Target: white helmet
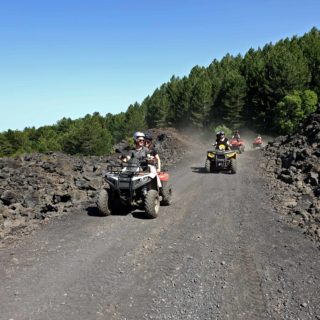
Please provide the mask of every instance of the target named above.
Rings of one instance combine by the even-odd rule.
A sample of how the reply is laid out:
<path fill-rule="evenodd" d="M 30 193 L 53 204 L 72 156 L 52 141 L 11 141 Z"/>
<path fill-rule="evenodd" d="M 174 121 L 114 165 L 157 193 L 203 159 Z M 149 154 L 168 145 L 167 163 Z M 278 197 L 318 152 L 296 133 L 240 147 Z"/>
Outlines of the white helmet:
<path fill-rule="evenodd" d="M 136 140 L 141 137 L 144 138 L 145 138 L 145 134 L 142 132 L 135 132 L 133 136 L 134 140 Z"/>

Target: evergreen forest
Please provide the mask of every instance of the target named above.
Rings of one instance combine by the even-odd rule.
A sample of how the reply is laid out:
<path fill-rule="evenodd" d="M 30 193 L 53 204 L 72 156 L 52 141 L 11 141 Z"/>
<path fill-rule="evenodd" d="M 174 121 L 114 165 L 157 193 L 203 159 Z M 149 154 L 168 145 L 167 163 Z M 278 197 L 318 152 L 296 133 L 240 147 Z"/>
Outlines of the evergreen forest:
<path fill-rule="evenodd" d="M 22 131 L 10 130 L 0 133 L 0 156 L 12 156 L 24 153 L 56 151 L 60 151 L 70 154 L 93 155 L 103 155 L 112 153 L 114 144 L 123 139 L 128 139 L 137 130 L 142 131 L 150 128 L 171 126 L 182 129 L 187 127 L 214 134 L 214 129 L 222 125 L 232 130 L 246 127 L 264 134 L 286 134 L 294 132 L 310 113 L 317 109 L 320 92 L 320 31 L 314 28 L 303 36 L 283 39 L 274 44 L 270 43 L 261 48 L 251 49 L 243 56 L 226 54 L 220 61 L 214 59 L 208 67 L 194 66 L 188 75 L 181 78 L 174 76 L 167 82 L 163 84 L 141 102 L 130 105 L 126 111 L 115 115 L 109 113 L 104 116 L 96 113 L 74 120 L 63 118 L 53 125 L 38 128 L 28 127 Z"/>

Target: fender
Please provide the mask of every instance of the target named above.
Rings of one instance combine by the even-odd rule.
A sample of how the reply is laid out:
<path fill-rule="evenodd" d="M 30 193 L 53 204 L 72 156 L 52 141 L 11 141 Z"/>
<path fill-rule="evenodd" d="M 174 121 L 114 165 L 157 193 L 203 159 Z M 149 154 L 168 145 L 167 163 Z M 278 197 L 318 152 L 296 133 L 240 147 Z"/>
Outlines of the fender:
<path fill-rule="evenodd" d="M 160 181 L 168 181 L 169 179 L 169 174 L 166 172 L 161 172 L 157 175 L 159 175 Z"/>

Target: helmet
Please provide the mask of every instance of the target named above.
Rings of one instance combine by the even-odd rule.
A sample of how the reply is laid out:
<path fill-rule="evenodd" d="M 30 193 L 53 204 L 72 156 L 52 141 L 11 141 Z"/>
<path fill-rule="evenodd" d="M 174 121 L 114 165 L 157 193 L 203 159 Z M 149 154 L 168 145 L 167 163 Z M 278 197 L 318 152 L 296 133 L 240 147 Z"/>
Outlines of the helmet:
<path fill-rule="evenodd" d="M 222 131 L 219 132 L 218 131 L 216 135 L 217 139 L 219 139 L 226 134 Z"/>
<path fill-rule="evenodd" d="M 147 132 L 146 134 L 145 132 L 145 139 L 151 141 L 153 140 L 152 134 Z"/>
<path fill-rule="evenodd" d="M 145 138 L 145 134 L 142 132 L 138 132 L 138 131 L 134 133 L 133 138 L 135 140 L 136 140 L 140 137 Z"/>

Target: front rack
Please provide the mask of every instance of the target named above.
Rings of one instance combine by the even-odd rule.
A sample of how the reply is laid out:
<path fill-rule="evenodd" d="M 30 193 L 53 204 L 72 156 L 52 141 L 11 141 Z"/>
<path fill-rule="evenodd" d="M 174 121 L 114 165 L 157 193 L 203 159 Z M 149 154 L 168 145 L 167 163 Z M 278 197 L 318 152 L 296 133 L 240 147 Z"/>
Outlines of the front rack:
<path fill-rule="evenodd" d="M 144 172 L 150 172 L 150 167 L 147 165 L 140 165 L 140 166 L 125 164 L 121 164 L 123 165 L 108 165 L 107 168 L 107 173 L 119 174 L 124 173 L 136 175 L 138 175 Z M 139 171 L 136 169 L 139 168 Z"/>
<path fill-rule="evenodd" d="M 121 173 L 123 170 L 123 166 L 121 165 L 108 165 L 107 168 L 107 172 L 110 173 Z"/>

